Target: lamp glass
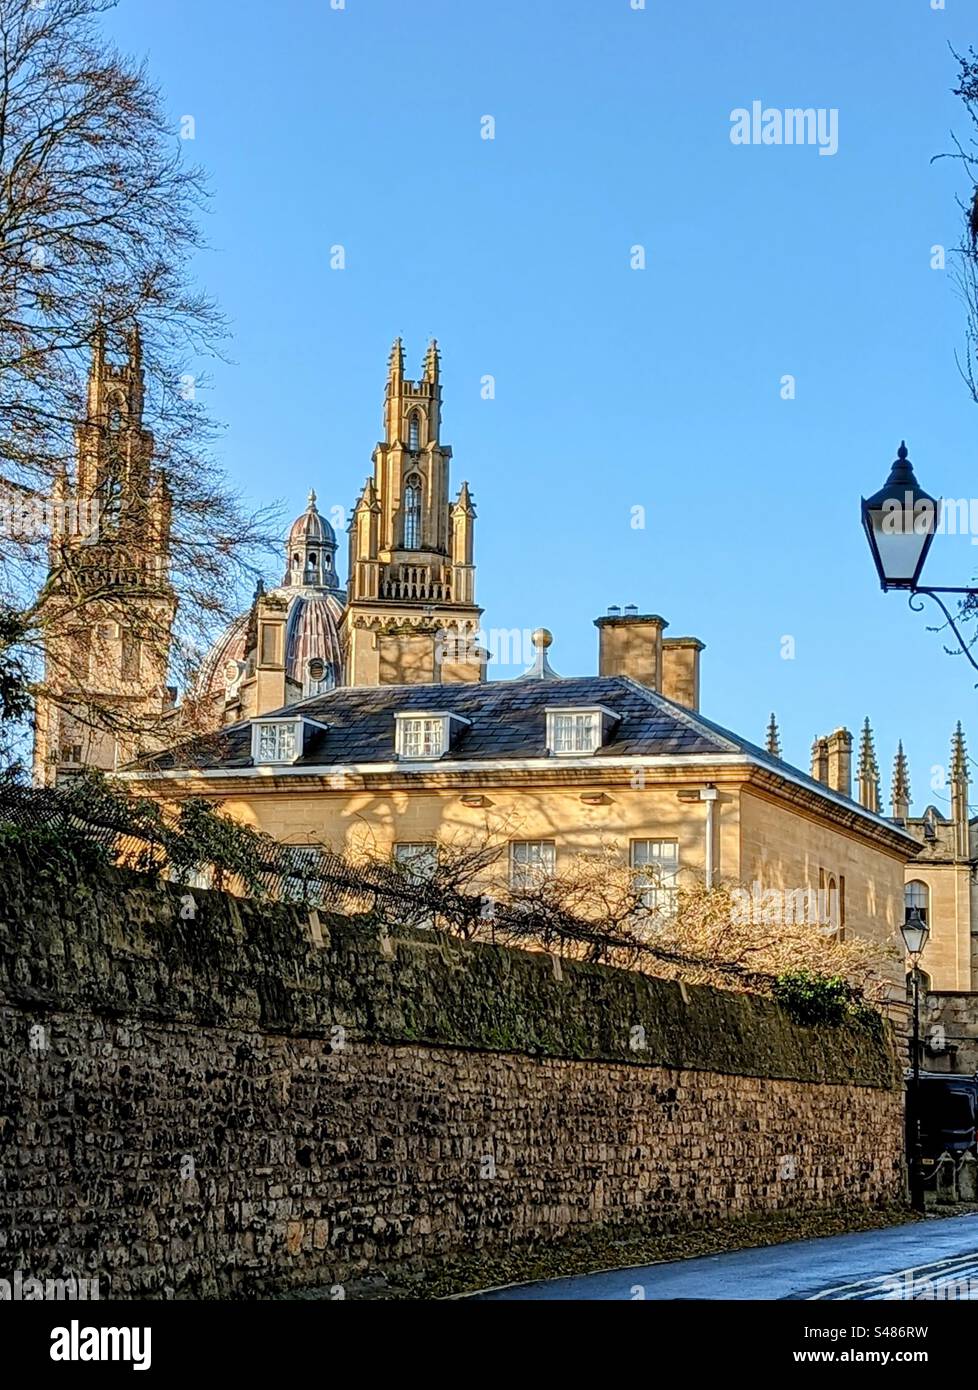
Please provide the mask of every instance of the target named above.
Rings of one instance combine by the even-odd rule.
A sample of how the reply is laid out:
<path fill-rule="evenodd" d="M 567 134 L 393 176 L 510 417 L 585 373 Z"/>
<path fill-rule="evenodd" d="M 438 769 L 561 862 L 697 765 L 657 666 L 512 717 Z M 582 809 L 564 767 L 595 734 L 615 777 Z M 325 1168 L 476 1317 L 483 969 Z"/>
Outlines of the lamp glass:
<path fill-rule="evenodd" d="M 934 533 L 933 521 L 926 515 L 917 516 L 903 509 L 895 510 L 873 509 L 868 514 L 867 534 L 881 580 L 886 587 L 899 588 L 914 587 Z"/>
<path fill-rule="evenodd" d="M 915 957 L 921 955 L 929 935 L 929 927 L 917 908 L 913 908 L 908 913 L 901 929 L 904 944 L 908 954 Z"/>

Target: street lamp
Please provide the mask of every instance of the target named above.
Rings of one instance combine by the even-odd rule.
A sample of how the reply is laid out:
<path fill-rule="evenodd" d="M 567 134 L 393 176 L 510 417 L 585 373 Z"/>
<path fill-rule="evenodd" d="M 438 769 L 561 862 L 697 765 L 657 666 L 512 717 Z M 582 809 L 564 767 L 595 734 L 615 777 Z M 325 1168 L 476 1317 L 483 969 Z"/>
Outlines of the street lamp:
<path fill-rule="evenodd" d="M 927 595 L 938 605 L 971 665 L 978 671 L 978 665 L 940 594 L 976 596 L 978 589 L 964 587 L 924 586 L 919 583 L 921 572 L 940 522 L 941 504 L 920 487 L 909 459 L 905 442 L 901 442 L 897 458 L 883 487 L 870 498 L 861 500 L 862 522 L 883 591 L 902 590 L 908 592 L 909 606 L 916 612 L 923 611 L 923 604 L 913 602 L 918 595 Z"/>
<path fill-rule="evenodd" d="M 912 1209 L 922 1213 L 925 1209 L 920 1121 L 920 1091 L 919 960 L 929 936 L 929 927 L 918 907 L 907 909 L 901 932 L 907 953 L 910 958 L 913 995 L 912 1074 L 911 1103 L 908 1110 L 907 1124 L 910 1200 Z"/>

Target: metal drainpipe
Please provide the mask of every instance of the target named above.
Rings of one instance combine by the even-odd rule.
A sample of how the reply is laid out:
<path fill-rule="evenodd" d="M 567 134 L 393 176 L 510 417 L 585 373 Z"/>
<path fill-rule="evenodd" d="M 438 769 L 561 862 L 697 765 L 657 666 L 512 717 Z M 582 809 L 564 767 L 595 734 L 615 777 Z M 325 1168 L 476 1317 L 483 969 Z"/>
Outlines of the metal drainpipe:
<path fill-rule="evenodd" d="M 717 789 L 711 785 L 700 789 L 699 795 L 700 800 L 706 803 L 705 840 L 705 859 L 706 863 L 705 884 L 707 890 L 711 890 L 714 885 L 715 844 L 716 832 L 715 816 L 718 797 Z"/>

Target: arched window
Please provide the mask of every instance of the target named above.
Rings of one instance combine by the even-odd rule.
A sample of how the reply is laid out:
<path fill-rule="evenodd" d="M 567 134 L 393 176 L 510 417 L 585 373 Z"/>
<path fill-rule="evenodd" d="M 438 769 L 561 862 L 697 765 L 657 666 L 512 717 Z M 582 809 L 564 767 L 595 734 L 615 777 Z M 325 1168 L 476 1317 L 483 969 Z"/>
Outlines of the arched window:
<path fill-rule="evenodd" d="M 407 480 L 404 496 L 404 548 L 411 550 L 420 549 L 421 540 L 421 480 L 415 475 Z"/>
<path fill-rule="evenodd" d="M 408 446 L 410 451 L 417 452 L 420 448 L 420 417 L 418 412 L 414 411 L 409 418 L 408 435 Z"/>
<path fill-rule="evenodd" d="M 905 907 L 907 914 L 912 909 L 918 909 L 924 921 L 928 922 L 929 906 L 929 886 L 921 880 L 912 880 L 905 885 Z"/>

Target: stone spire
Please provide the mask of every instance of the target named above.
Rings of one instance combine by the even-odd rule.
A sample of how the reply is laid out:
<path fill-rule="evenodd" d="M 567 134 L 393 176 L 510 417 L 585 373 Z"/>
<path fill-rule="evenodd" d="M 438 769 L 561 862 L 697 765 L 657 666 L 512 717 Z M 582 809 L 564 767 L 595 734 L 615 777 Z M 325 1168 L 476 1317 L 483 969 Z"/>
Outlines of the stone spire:
<path fill-rule="evenodd" d="M 958 720 L 951 744 L 952 753 L 951 764 L 952 780 L 962 779 L 968 781 L 967 762 L 967 751 L 961 723 Z"/>
<path fill-rule="evenodd" d="M 436 339 L 432 338 L 426 352 L 423 368 L 423 381 L 435 383 L 439 380 L 440 366 L 440 356 Z"/>
<path fill-rule="evenodd" d="M 891 794 L 891 802 L 893 818 L 899 820 L 905 820 L 909 817 L 911 796 L 908 765 L 901 740 L 898 744 L 898 750 L 894 760 Z"/>
<path fill-rule="evenodd" d="M 129 361 L 133 370 L 139 370 L 142 365 L 142 342 L 141 331 L 137 322 L 134 322 L 127 335 L 127 346 Z"/>
<path fill-rule="evenodd" d="M 882 798 L 881 794 L 879 766 L 875 750 L 874 738 L 869 718 L 866 718 L 861 732 L 857 772 L 858 790 L 858 800 L 863 807 L 875 813 L 880 814 Z"/>
<path fill-rule="evenodd" d="M 388 381 L 399 382 L 403 380 L 404 370 L 404 357 L 402 339 L 399 337 L 394 340 L 388 360 Z"/>
<path fill-rule="evenodd" d="M 959 720 L 951 744 L 951 795 L 952 819 L 954 824 L 955 852 L 958 857 L 967 858 L 969 854 L 969 778 L 967 752 L 962 727 Z"/>
<path fill-rule="evenodd" d="M 782 755 L 782 748 L 780 734 L 775 715 L 772 711 L 767 729 L 765 746 L 767 752 L 772 756 L 780 759 Z"/>

